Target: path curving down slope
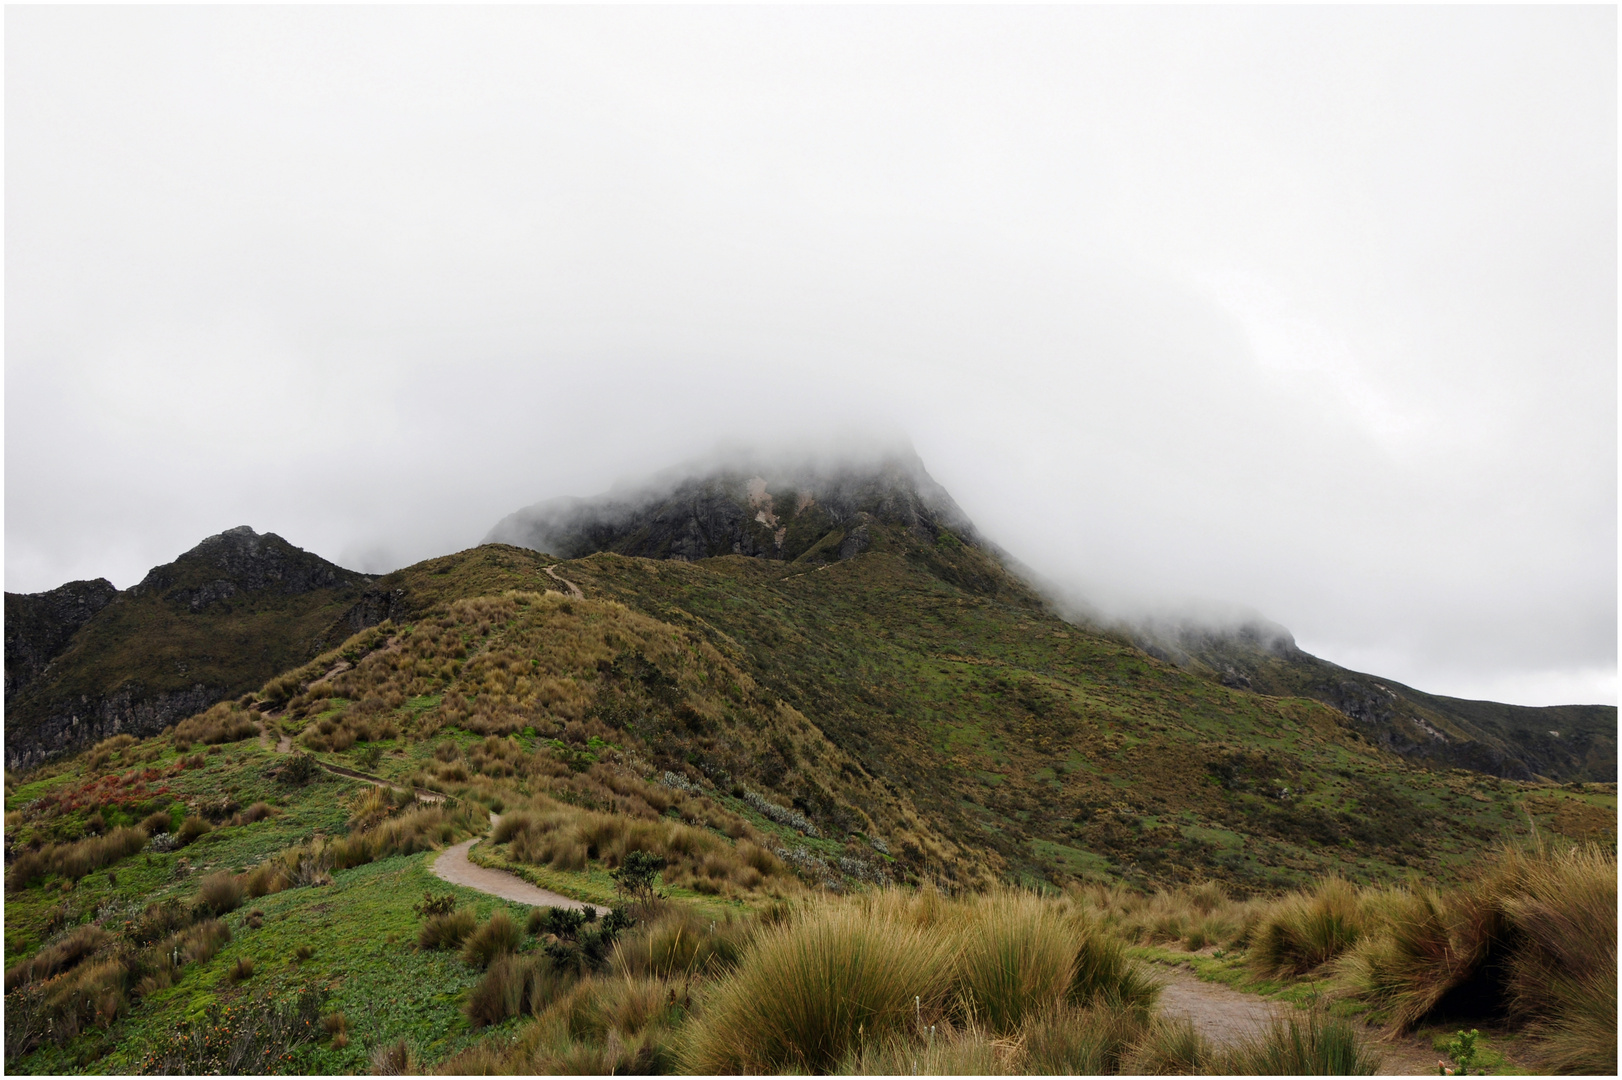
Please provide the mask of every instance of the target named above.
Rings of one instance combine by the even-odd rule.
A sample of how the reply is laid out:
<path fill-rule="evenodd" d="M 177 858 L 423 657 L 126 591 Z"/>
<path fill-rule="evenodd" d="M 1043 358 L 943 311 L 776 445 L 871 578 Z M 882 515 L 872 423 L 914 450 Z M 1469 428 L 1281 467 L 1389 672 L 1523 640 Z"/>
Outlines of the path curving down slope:
<path fill-rule="evenodd" d="M 532 906 L 577 909 L 594 908 L 599 915 L 606 915 L 609 909 L 575 900 L 537 886 L 511 873 L 477 865 L 468 859 L 468 853 L 478 839 L 464 841 L 441 852 L 430 865 L 431 872 L 442 880 L 507 900 Z M 499 820 L 497 815 L 492 814 L 492 826 Z"/>
<path fill-rule="evenodd" d="M 555 581 L 565 586 L 569 591 L 570 596 L 577 599 L 584 599 L 584 595 L 582 591 L 575 583 L 563 578 L 556 573 L 554 567 L 548 566 L 544 568 L 544 572 Z"/>

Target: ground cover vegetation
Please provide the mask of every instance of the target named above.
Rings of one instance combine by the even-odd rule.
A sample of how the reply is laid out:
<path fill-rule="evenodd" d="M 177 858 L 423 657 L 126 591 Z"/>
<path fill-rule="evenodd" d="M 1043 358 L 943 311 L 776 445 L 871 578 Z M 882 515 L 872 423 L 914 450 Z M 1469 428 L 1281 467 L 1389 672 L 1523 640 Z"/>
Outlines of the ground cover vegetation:
<path fill-rule="evenodd" d="M 406 612 L 144 741 L 123 735 L 6 781 L 6 1050 L 8 1071 L 482 1072 L 487 1071 L 1366 1072 L 1377 1053 L 1359 1019 L 1401 1029 L 1444 1023 L 1510 1026 L 1556 1071 L 1615 1063 L 1615 785 L 1549 785 L 1414 768 L 1367 742 L 1332 709 L 1221 687 L 1047 616 L 1037 600 L 968 544 L 917 551 L 875 529 L 857 558 L 772 564 L 737 558 L 670 564 L 603 554 L 567 564 L 499 545 L 423 563 L 382 581 Z M 1151 960 L 1174 956 L 1217 976 L 1319 1002 L 1240 1046 L 1213 1046 L 1159 1012 Z M 440 881 L 428 867 L 444 848 L 476 837 L 470 858 L 611 910 L 604 916 L 526 907 Z M 586 589 L 566 597 L 547 568 Z"/>

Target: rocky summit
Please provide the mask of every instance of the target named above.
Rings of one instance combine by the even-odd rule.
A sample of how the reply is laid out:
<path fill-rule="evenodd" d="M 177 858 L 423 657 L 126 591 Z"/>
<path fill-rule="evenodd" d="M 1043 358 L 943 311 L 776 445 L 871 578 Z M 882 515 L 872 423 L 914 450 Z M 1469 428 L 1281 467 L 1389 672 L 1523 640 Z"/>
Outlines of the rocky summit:
<path fill-rule="evenodd" d="M 535 504 L 506 517 L 487 534 L 485 543 L 508 543 L 570 559 L 602 551 L 645 558 L 689 561 L 732 554 L 782 561 L 836 561 L 853 557 L 870 547 L 874 525 L 899 531 L 930 545 L 946 530 L 967 543 L 981 543 L 966 515 L 911 450 L 896 450 L 873 461 L 776 462 L 765 460 L 700 469 L 679 469 L 590 498 L 563 498 Z"/>

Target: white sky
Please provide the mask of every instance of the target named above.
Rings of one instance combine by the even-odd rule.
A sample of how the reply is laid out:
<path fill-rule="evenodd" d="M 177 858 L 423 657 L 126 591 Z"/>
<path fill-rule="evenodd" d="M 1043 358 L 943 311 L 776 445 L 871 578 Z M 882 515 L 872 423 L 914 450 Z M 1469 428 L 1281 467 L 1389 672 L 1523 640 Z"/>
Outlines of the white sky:
<path fill-rule="evenodd" d="M 10 8 L 6 12 L 5 589 L 27 592 L 101 575 L 123 588 L 217 530 L 248 523 L 356 569 L 381 570 L 476 543 L 501 515 L 547 496 L 591 493 L 733 440 L 768 440 L 858 428 L 903 432 L 982 529 L 1032 566 L 1121 612 L 1195 602 L 1246 605 L 1284 624 L 1320 656 L 1434 691 L 1528 703 L 1617 701 L 1617 28 L 1614 8 L 1091 9 Z"/>

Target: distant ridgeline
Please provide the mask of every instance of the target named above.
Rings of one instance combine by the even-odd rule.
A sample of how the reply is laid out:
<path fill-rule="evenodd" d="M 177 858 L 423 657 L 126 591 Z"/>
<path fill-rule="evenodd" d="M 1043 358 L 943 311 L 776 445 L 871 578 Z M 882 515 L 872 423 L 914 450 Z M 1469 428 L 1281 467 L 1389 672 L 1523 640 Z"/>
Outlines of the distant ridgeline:
<path fill-rule="evenodd" d="M 122 593 L 103 580 L 71 583 L 43 594 L 6 596 L 5 750 L 8 768 L 28 767 L 120 732 L 148 735 L 223 698 L 241 695 L 383 619 L 405 620 L 452 601 L 513 586 L 505 544 L 575 561 L 608 597 L 660 620 L 691 621 L 760 659 L 751 674 L 767 686 L 800 676 L 773 666 L 795 656 L 805 672 L 827 667 L 830 677 L 794 696 L 795 704 L 854 749 L 864 744 L 900 752 L 906 744 L 873 733 L 918 704 L 899 683 L 889 694 L 835 676 L 876 665 L 910 617 L 923 582 L 963 610 L 1002 611 L 996 626 L 1045 627 L 1044 633 L 1081 632 L 1136 648 L 1235 693 L 1312 699 L 1338 711 L 1348 735 L 1432 768 L 1458 767 L 1516 780 L 1615 781 L 1616 708 L 1605 705 L 1532 708 L 1438 697 L 1335 666 L 1300 650 L 1283 628 L 1258 625 L 1223 631 L 1162 625 L 1112 629 L 1060 621 L 1007 554 L 988 543 L 910 449 L 865 462 L 759 460 L 723 467 L 680 470 L 591 499 L 559 499 L 525 508 L 500 521 L 487 537 L 489 573 L 462 557 L 433 560 L 377 578 L 340 568 L 275 536 L 240 527 L 209 539 Z M 704 595 L 676 596 L 587 557 L 608 555 L 713 566 Z M 780 590 L 798 575 L 846 564 L 870 565 L 865 575 L 818 575 L 825 598 L 791 617 Z M 931 647 L 936 655 L 981 664 L 1024 664 L 1024 658 L 976 657 L 978 634 L 1004 631 L 982 621 Z M 891 597 L 858 623 L 841 622 L 836 613 L 852 603 L 875 603 Z M 524 588 L 556 588 L 540 561 L 523 571 Z M 1021 716 L 1038 708 L 1028 679 L 1007 706 Z M 1123 703 L 1140 690 L 1116 682 Z M 840 590 L 868 589 L 864 598 Z"/>
<path fill-rule="evenodd" d="M 259 535 L 245 525 L 208 538 L 170 564 L 156 567 L 139 583 L 121 592 L 104 579 L 69 583 L 43 594 L 5 594 L 5 752 L 7 768 L 25 768 L 116 734 L 150 735 L 225 698 L 256 689 L 269 677 L 306 660 L 372 621 L 362 600 L 371 578 L 324 561 L 272 534 Z"/>

